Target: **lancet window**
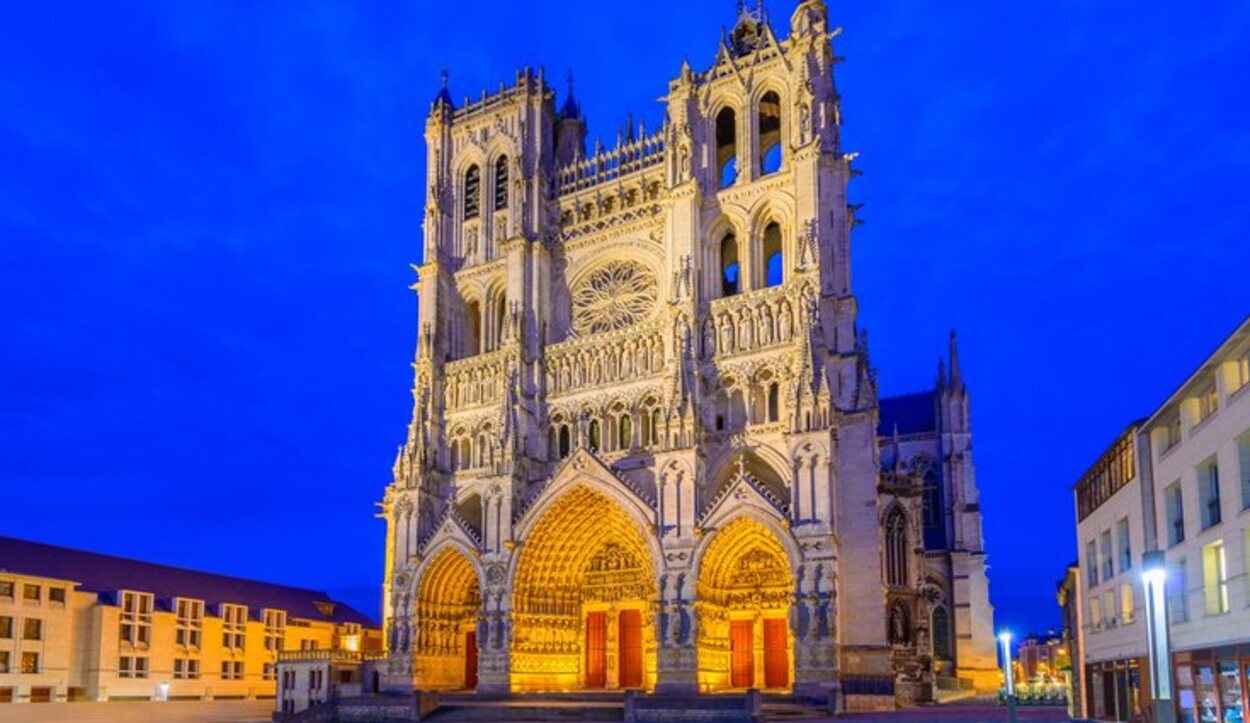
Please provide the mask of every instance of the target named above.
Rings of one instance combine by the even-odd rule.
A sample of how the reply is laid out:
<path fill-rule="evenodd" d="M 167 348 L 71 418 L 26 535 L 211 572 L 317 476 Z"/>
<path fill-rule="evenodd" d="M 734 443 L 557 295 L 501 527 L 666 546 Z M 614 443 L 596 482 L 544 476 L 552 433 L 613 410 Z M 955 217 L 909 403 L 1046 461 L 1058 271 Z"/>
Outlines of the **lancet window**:
<path fill-rule="evenodd" d="M 716 170 L 719 181 L 719 188 L 726 188 L 733 185 L 737 179 L 737 166 L 736 117 L 733 108 L 723 108 L 717 115 L 715 121 L 716 151 Z"/>
<path fill-rule="evenodd" d="M 464 221 L 478 218 L 480 214 L 481 190 L 481 172 L 478 166 L 474 164 L 468 168 L 465 174 L 464 185 L 463 211 Z"/>
<path fill-rule="evenodd" d="M 781 103 L 777 92 L 770 91 L 761 97 L 758 107 L 758 139 L 760 175 L 768 175 L 781 169 Z"/>
<path fill-rule="evenodd" d="M 495 161 L 494 178 L 494 211 L 502 210 L 508 208 L 508 160 L 507 156 L 501 156 Z"/>

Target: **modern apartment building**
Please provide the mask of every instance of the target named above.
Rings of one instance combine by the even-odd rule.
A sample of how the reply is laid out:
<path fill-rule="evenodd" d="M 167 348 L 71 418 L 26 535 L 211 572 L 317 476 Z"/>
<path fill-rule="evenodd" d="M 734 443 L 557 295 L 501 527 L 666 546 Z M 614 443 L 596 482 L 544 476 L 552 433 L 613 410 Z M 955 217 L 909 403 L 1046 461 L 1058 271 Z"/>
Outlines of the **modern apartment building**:
<path fill-rule="evenodd" d="M 320 592 L 183 569 L 0 536 L 0 703 L 161 699 L 269 699 L 275 696 L 278 653 L 291 650 L 380 650 L 382 637 L 372 620 Z"/>
<path fill-rule="evenodd" d="M 1127 720 L 1147 709 L 1150 686 L 1140 564 L 1142 551 L 1163 550 L 1168 566 L 1167 607 L 1177 711 L 1182 721 L 1242 721 L 1250 695 L 1247 680 L 1250 676 L 1250 321 L 1247 317 L 1156 411 L 1124 432 L 1075 485 L 1079 556 L 1080 643 L 1084 664 L 1081 678 L 1085 716 L 1101 720 Z"/>

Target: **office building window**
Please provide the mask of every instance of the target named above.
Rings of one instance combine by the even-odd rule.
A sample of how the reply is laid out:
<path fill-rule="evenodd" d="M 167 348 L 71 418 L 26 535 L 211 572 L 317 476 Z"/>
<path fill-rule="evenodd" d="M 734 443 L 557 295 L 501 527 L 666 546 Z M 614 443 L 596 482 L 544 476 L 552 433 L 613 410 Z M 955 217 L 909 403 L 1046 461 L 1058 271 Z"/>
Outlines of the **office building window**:
<path fill-rule="evenodd" d="M 1203 546 L 1203 584 L 1206 615 L 1217 615 L 1229 612 L 1228 579 L 1226 558 L 1224 545 L 1222 540 Z"/>
<path fill-rule="evenodd" d="M 1221 503 L 1218 464 L 1213 456 L 1201 464 L 1196 469 L 1200 499 L 1203 529 L 1207 529 L 1221 522 Z"/>
<path fill-rule="evenodd" d="M 275 653 L 283 649 L 286 623 L 286 615 L 285 611 L 265 609 L 264 614 L 264 634 L 265 650 Z"/>
<path fill-rule="evenodd" d="M 39 654 L 35 652 L 23 652 L 21 655 L 21 674 L 36 674 L 40 672 L 39 658 Z"/>
<path fill-rule="evenodd" d="M 177 598 L 175 606 L 176 617 L 175 634 L 175 643 L 179 646 L 198 649 L 201 645 L 204 605 L 202 601 L 182 598 Z"/>
<path fill-rule="evenodd" d="M 1178 415 L 1171 418 L 1163 427 L 1163 441 L 1161 447 L 1161 452 L 1166 452 L 1170 450 L 1182 441 L 1182 429 L 1180 417 Z"/>
<path fill-rule="evenodd" d="M 51 587 L 49 590 L 49 601 L 53 602 L 66 603 L 66 589 L 59 587 Z"/>
<path fill-rule="evenodd" d="M 119 659 L 118 672 L 118 676 L 122 678 L 148 678 L 149 662 L 147 657 L 137 656 L 121 656 Z"/>
<path fill-rule="evenodd" d="M 263 666 L 262 676 L 265 681 L 274 681 L 277 677 L 277 671 L 276 664 L 268 662 L 265 662 Z"/>
<path fill-rule="evenodd" d="M 1114 576 L 1114 561 L 1111 538 L 1111 532 L 1108 530 L 1102 533 L 1100 538 L 1101 544 L 1102 580 L 1107 580 Z"/>
<path fill-rule="evenodd" d="M 1212 384 L 1198 395 L 1198 419 L 1199 423 L 1205 420 L 1218 411 L 1218 392 L 1213 382 Z"/>
<path fill-rule="evenodd" d="M 1100 630 L 1103 625 L 1102 603 L 1100 597 L 1096 595 L 1090 597 L 1090 621 L 1094 630 Z"/>
<path fill-rule="evenodd" d="M 1132 623 L 1135 618 L 1135 611 L 1133 586 L 1127 582 L 1120 585 L 1120 614 L 1122 623 L 1127 624 Z"/>
<path fill-rule="evenodd" d="M 1132 555 L 1129 523 L 1127 518 L 1123 518 L 1117 524 L 1117 540 L 1119 555 L 1119 567 L 1121 573 L 1131 569 L 1132 565 Z"/>
<path fill-rule="evenodd" d="M 244 675 L 244 663 L 241 661 L 221 661 L 221 678 L 224 680 L 242 680 Z"/>
<path fill-rule="evenodd" d="M 28 640 L 42 640 L 42 620 L 38 618 L 25 618 L 23 626 L 23 639 Z"/>
<path fill-rule="evenodd" d="M 0 650 L 0 674 L 7 674 L 11 673 L 10 664 L 11 666 L 10 658 L 11 654 L 10 651 L 4 650 Z"/>
<path fill-rule="evenodd" d="M 1086 559 L 1087 581 L 1090 587 L 1098 585 L 1098 565 L 1096 543 L 1092 540 L 1087 542 L 1086 553 Z"/>
<path fill-rule="evenodd" d="M 28 584 L 23 585 L 23 599 L 30 601 L 41 601 L 41 589 L 40 585 Z"/>
<path fill-rule="evenodd" d="M 1178 481 L 1168 486 L 1165 491 L 1165 500 L 1168 525 L 1168 537 L 1170 545 L 1177 545 L 1185 540 L 1184 513 L 1184 508 L 1180 482 Z"/>
<path fill-rule="evenodd" d="M 1246 432 L 1237 439 L 1238 460 L 1239 464 L 1238 475 L 1240 483 L 1242 509 L 1250 509 L 1250 432 Z"/>
<path fill-rule="evenodd" d="M 13 599 L 15 592 L 15 583 L 11 581 L 0 581 L 0 598 L 4 598 Z"/>
<path fill-rule="evenodd" d="M 154 604 L 154 596 L 150 593 L 143 593 L 128 591 L 122 591 L 122 607 L 119 628 L 119 636 L 121 641 L 140 646 L 147 646 L 151 640 L 152 615 Z"/>
<path fill-rule="evenodd" d="M 173 675 L 175 679 L 200 679 L 200 660 L 192 658 L 175 658 Z"/>
<path fill-rule="evenodd" d="M 223 633 L 223 647 L 235 649 L 243 649 L 245 645 L 247 610 L 246 606 L 227 604 L 222 604 Z"/>
<path fill-rule="evenodd" d="M 11 639 L 13 636 L 13 618 L 10 616 L 0 616 L 0 639 Z"/>
<path fill-rule="evenodd" d="M 1186 622 L 1189 618 L 1189 607 L 1188 603 L 1189 595 L 1186 560 L 1182 558 L 1168 565 L 1169 571 L 1166 587 L 1170 621 L 1174 623 Z"/>

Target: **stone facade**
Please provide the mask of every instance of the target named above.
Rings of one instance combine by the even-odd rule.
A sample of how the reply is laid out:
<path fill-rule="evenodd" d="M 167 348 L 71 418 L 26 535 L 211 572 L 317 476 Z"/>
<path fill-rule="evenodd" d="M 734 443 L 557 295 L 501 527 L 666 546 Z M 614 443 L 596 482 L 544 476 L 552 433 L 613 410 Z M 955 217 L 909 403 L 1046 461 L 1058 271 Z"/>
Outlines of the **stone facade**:
<path fill-rule="evenodd" d="M 523 69 L 513 85 L 456 106 L 445 87 L 432 104 L 425 131 L 428 152 L 423 261 L 414 288 L 420 296 L 412 419 L 381 506 L 388 525 L 385 591 L 390 686 L 524 692 L 603 687 L 685 693 L 760 688 L 826 695 L 840 686 L 849 696 L 890 690 L 905 703 L 931 697 L 934 670 L 996 686 L 994 647 L 965 389 L 955 357 L 933 394 L 913 395 L 905 409 L 928 405 L 924 421 L 895 433 L 882 404 L 851 287 L 850 240 L 856 222 L 846 194 L 854 156 L 842 152 L 832 39 L 823 2 L 799 5 L 781 41 L 761 10 L 743 9 L 710 68 L 699 73 L 686 64 L 668 84 L 664 124 L 654 132 L 630 124 L 612 149 L 585 150 L 586 124 L 570 89 L 560 106 L 542 74 Z M 933 611 L 949 635 L 938 664 L 933 662 Z M 926 513 L 944 532 L 926 545 Z"/>

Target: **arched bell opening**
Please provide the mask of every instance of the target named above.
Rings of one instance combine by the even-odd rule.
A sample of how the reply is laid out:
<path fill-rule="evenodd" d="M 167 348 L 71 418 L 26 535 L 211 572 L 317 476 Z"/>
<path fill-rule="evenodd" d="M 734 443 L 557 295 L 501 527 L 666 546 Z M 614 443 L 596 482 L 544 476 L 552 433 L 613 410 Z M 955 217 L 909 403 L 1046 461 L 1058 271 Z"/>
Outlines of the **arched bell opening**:
<path fill-rule="evenodd" d="M 463 552 L 449 545 L 430 560 L 418 583 L 414 614 L 414 665 L 416 688 L 427 690 L 474 689 L 477 683 L 477 623 L 481 607 L 480 589 L 476 570 Z"/>
<path fill-rule="evenodd" d="M 657 595 L 652 553 L 643 529 L 622 506 L 601 492 L 579 485 L 565 493 L 544 513 L 522 543 L 514 577 L 512 614 L 511 683 L 512 692 L 540 692 L 597 689 L 655 688 L 657 644 L 651 607 Z"/>
<path fill-rule="evenodd" d="M 789 555 L 778 537 L 764 524 L 750 517 L 740 517 L 715 532 L 702 556 L 698 574 L 698 600 L 695 605 L 699 623 L 696 643 L 698 659 L 697 681 L 701 692 L 735 691 L 750 688 L 786 691 L 791 688 L 793 677 L 793 641 L 789 626 L 790 602 L 794 581 Z"/>

